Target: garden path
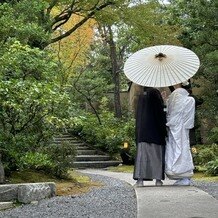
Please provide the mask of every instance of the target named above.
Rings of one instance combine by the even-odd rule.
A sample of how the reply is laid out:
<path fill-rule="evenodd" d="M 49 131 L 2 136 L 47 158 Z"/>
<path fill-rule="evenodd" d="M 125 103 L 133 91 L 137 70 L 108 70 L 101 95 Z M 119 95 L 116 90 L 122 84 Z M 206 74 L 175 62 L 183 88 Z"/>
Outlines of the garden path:
<path fill-rule="evenodd" d="M 159 217 L 164 218 L 218 218 L 218 201 L 214 198 L 205 192 L 193 186 L 172 186 L 173 181 L 169 180 L 165 180 L 163 186 L 159 187 L 154 186 L 154 182 L 149 181 L 145 183 L 144 187 L 139 187 L 135 188 L 137 199 L 137 218 L 155 218 Z M 98 169 L 86 169 L 79 171 L 83 173 L 94 174 L 112 177 L 118 179 L 125 181 L 130 184 L 134 186 L 135 182 L 132 178 L 132 173 L 125 173 L 111 172 L 106 170 Z"/>

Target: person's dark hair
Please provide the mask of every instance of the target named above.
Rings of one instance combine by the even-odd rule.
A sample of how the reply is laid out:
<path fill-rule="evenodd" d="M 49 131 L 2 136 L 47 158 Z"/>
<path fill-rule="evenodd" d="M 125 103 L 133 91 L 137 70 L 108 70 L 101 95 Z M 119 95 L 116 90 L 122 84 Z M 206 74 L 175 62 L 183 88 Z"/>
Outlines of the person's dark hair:
<path fill-rule="evenodd" d="M 144 86 L 143 89 L 144 93 L 145 92 L 151 87 L 148 87 Z"/>
<path fill-rule="evenodd" d="M 186 81 L 181 84 L 181 87 L 187 90 L 188 91 L 189 89 L 190 91 L 192 87 L 191 84 L 190 80 Z"/>

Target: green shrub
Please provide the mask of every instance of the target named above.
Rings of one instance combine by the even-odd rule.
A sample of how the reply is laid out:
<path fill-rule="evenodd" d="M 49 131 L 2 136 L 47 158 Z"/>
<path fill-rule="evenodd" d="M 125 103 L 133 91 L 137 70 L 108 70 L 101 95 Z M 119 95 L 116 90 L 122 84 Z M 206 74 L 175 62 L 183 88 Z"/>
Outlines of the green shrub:
<path fill-rule="evenodd" d="M 73 162 L 76 155 L 76 149 L 74 145 L 73 145 L 68 141 L 64 142 L 60 143 L 62 144 L 52 144 L 44 149 L 44 153 L 45 151 L 51 159 L 52 161 L 52 167 L 49 169 L 47 169 L 48 173 L 60 178 L 68 178 L 68 172 L 69 170 L 72 166 L 72 162 Z"/>
<path fill-rule="evenodd" d="M 204 166 L 206 164 L 210 161 L 211 161 L 215 160 L 218 156 L 218 146 L 217 144 L 213 144 L 211 145 L 202 145 L 196 146 L 197 150 L 197 154 L 194 154 L 193 157 L 195 166 L 196 165 Z"/>
<path fill-rule="evenodd" d="M 75 146 L 73 146 L 70 142 L 66 141 L 68 142 L 64 142 L 61 144 L 52 144 L 48 146 L 38 149 L 38 151 L 34 151 L 27 152 L 19 158 L 16 159 L 17 168 L 21 170 L 31 169 L 34 170 L 42 170 L 46 172 L 59 178 L 68 178 L 68 172 L 71 167 L 76 154 L 76 151 Z"/>
<path fill-rule="evenodd" d="M 211 161 L 206 164 L 206 172 L 204 172 L 208 175 L 213 176 L 218 176 L 218 158 L 215 158 L 217 159 Z"/>
<path fill-rule="evenodd" d="M 131 118 L 127 120 L 121 119 L 116 118 L 112 112 L 106 111 L 104 110 L 100 115 L 101 120 L 102 124 L 99 123 L 94 114 L 88 113 L 84 116 L 80 116 L 80 122 L 77 118 L 77 124 L 78 122 L 81 128 L 82 125 L 82 130 L 78 133 L 82 138 L 84 140 L 89 144 L 96 148 L 109 153 L 112 157 L 115 154 L 119 153 L 122 146 L 124 142 L 128 142 L 130 146 L 135 146 L 135 120 Z M 76 130 L 80 129 L 75 126 Z M 75 132 L 74 129 L 70 131 Z M 71 127 L 74 128 L 74 126 Z"/>
<path fill-rule="evenodd" d="M 214 127 L 211 131 L 211 133 L 209 135 L 209 140 L 215 143 L 218 143 L 218 127 Z"/>
<path fill-rule="evenodd" d="M 24 169 L 43 170 L 47 170 L 53 167 L 54 166 L 51 159 L 47 154 L 36 152 L 28 152 L 23 156 L 21 157 L 19 163 L 20 161 L 20 168 L 21 170 Z"/>
<path fill-rule="evenodd" d="M 135 146 L 131 146 L 130 149 L 130 154 L 133 160 L 135 160 L 137 150 L 136 145 Z"/>

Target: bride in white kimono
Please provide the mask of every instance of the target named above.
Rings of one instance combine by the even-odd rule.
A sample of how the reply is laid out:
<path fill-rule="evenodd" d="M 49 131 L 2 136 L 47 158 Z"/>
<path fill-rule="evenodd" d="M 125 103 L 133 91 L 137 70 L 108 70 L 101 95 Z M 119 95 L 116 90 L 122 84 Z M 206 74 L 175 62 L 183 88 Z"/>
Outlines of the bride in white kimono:
<path fill-rule="evenodd" d="M 195 107 L 195 101 L 193 97 L 190 97 L 188 92 L 182 87 L 181 83 L 175 86 L 176 89 L 171 93 L 167 102 L 167 118 L 168 134 L 168 138 L 166 143 L 165 164 L 165 172 L 169 179 L 173 179 L 178 181 L 173 185 L 190 185 L 190 178 L 193 174 L 193 170 L 194 168 L 192 156 L 190 148 L 189 135 L 189 130 L 194 127 Z"/>

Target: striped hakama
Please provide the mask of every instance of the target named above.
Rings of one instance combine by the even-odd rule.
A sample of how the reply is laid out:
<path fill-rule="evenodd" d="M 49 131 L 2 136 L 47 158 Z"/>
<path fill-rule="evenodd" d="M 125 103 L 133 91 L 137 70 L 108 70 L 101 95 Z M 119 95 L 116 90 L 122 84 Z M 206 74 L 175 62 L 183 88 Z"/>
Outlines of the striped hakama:
<path fill-rule="evenodd" d="M 140 179 L 147 180 L 151 180 L 155 179 L 162 180 L 164 179 L 164 154 L 165 146 L 163 146 L 152 143 L 140 142 L 142 143 L 138 143 L 137 147 L 137 151 L 134 170 L 133 177 L 135 180 Z"/>

